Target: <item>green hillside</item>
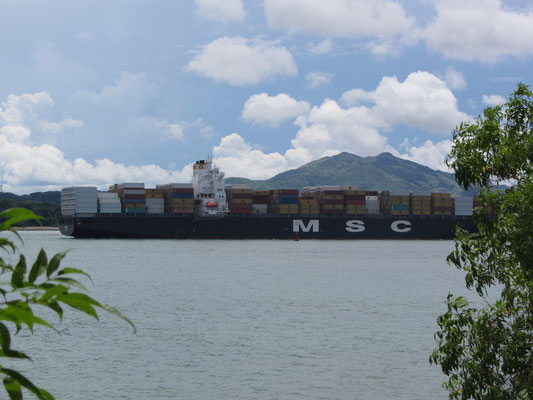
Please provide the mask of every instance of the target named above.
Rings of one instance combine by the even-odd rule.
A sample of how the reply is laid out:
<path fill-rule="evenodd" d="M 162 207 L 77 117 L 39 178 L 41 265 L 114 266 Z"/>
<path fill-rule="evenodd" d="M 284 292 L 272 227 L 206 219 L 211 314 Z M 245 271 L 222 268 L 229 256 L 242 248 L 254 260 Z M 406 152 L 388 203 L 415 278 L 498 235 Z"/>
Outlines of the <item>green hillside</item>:
<path fill-rule="evenodd" d="M 227 178 L 226 183 L 248 183 L 255 189 L 295 188 L 301 189 L 306 186 L 333 185 L 359 185 L 361 189 L 370 190 L 410 191 L 414 193 L 421 193 L 434 191 L 449 192 L 455 195 L 459 195 L 462 191 L 456 183 L 453 174 L 435 170 L 416 163 L 398 158 L 389 153 L 383 153 L 377 156 L 369 157 L 361 157 L 345 152 L 334 156 L 322 158 L 306 164 L 299 168 L 281 173 L 267 180 L 254 181 L 241 178 Z"/>

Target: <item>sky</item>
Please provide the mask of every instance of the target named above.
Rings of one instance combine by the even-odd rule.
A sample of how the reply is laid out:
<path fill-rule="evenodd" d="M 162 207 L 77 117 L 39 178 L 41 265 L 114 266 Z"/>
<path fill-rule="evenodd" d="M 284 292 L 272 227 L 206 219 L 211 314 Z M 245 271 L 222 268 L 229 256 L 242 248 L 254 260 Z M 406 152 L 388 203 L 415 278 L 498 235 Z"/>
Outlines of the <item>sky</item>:
<path fill-rule="evenodd" d="M 345 151 L 361 156 L 373 156 L 383 152 L 448 172 L 444 159 L 451 148 L 453 128 L 480 115 L 487 106 L 504 103 L 520 82 L 533 85 L 533 2 L 524 0 L 185 0 L 78 0 L 72 1 L 0 0 L 0 183 L 5 191 L 21 194 L 76 185 L 91 185 L 103 189 L 117 182 L 145 182 L 148 188 L 160 183 L 190 182 L 193 162 L 210 156 L 226 175 L 262 180 L 317 159 Z"/>

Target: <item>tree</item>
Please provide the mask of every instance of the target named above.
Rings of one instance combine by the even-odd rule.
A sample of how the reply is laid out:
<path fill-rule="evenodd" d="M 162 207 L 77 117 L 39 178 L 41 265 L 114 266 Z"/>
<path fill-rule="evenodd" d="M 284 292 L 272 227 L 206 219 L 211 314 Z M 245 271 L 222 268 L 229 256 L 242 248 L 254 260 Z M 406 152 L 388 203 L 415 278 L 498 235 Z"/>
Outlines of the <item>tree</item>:
<path fill-rule="evenodd" d="M 95 300 L 83 292 L 85 288 L 80 282 L 71 277 L 77 275 L 89 276 L 81 270 L 72 268 L 60 268 L 60 264 L 67 252 L 62 252 L 55 255 L 49 260 L 43 248 L 39 253 L 36 260 L 28 270 L 25 256 L 18 253 L 16 245 L 3 235 L 0 239 L 0 249 L 19 257 L 17 264 L 13 265 L 0 257 L 0 273 L 4 280 L 7 275 L 7 280 L 0 282 L 0 342 L 0 357 L 15 359 L 31 359 L 28 355 L 11 347 L 11 337 L 10 328 L 17 333 L 26 326 L 33 334 L 34 325 L 42 325 L 57 331 L 54 326 L 34 313 L 35 306 L 40 306 L 55 311 L 61 320 L 63 313 L 63 309 L 65 305 L 85 313 L 98 319 L 96 308 L 100 308 L 118 316 L 126 321 L 135 329 L 134 325 L 114 308 Z M 14 369 L 5 368 L 0 364 L 0 374 L 4 377 L 3 382 L 5 389 L 12 400 L 23 399 L 23 387 L 32 393 L 39 399 L 47 400 L 55 398 L 48 392 L 34 385 L 30 380 Z M 21 239 L 13 228 L 15 224 L 31 219 L 40 220 L 33 212 L 20 208 L 15 208 L 0 212 L 0 231 L 10 232 Z"/>
<path fill-rule="evenodd" d="M 468 289 L 474 288 L 482 303 L 476 307 L 463 298 L 449 294 L 447 300 L 447 312 L 438 317 L 439 330 L 434 334 L 439 347 L 431 354 L 430 362 L 440 365 L 448 380 L 444 384 L 452 399 L 533 399 L 533 164 L 533 94 L 526 85 L 520 83 L 506 104 L 488 108 L 474 122 L 461 124 L 453 133 L 454 144 L 446 162 L 455 172 L 457 182 L 465 189 L 478 186 L 483 207 L 475 209 L 474 217 L 480 232 L 471 233 L 458 229 L 455 241 L 455 249 L 447 258 L 448 263 L 466 272 L 465 281 Z M 496 190 L 494 186 L 503 182 L 512 182 L 513 186 L 504 190 Z M 487 290 L 500 296 L 496 301 L 488 302 Z"/>

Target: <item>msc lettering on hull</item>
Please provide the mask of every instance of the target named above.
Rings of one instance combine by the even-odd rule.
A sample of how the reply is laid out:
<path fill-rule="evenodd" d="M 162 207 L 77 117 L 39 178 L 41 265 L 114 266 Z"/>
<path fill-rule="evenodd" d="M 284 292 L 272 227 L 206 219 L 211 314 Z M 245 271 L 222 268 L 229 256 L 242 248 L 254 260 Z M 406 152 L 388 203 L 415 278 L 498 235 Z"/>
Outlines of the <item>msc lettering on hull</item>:
<path fill-rule="evenodd" d="M 310 220 L 306 223 L 302 220 L 298 219 L 293 221 L 293 232 L 319 232 L 319 220 Z M 350 220 L 345 222 L 345 228 L 347 232 L 355 233 L 359 233 L 364 232 L 366 228 L 364 221 L 358 220 Z M 399 233 L 405 233 L 411 231 L 411 222 L 404 220 L 398 220 L 393 222 L 392 222 L 390 227 L 392 231 Z"/>
<path fill-rule="evenodd" d="M 307 224 L 307 225 L 301 220 L 293 220 L 293 232 L 319 232 L 319 220 L 310 220 Z"/>

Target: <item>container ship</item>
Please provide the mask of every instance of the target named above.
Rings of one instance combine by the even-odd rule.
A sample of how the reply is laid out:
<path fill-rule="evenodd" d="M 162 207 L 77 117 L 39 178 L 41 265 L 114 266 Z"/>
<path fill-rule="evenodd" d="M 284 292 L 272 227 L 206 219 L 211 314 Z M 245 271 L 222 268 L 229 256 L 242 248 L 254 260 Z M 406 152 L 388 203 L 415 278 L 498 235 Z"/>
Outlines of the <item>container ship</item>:
<path fill-rule="evenodd" d="M 173 183 L 157 185 L 153 188 L 146 188 L 144 183 L 123 183 L 110 185 L 108 192 L 99 192 L 96 187 L 64 187 L 61 192 L 61 207 L 60 230 L 62 234 L 79 238 L 157 238 L 180 239 L 440 239 L 453 239 L 457 226 L 475 233 L 476 227 L 472 217 L 476 202 L 472 197 L 453 197 L 448 193 L 413 194 L 360 190 L 358 186 L 316 186 L 297 189 L 254 190 L 248 185 L 225 184 L 223 172 L 209 158 L 193 163 L 192 183 Z"/>

